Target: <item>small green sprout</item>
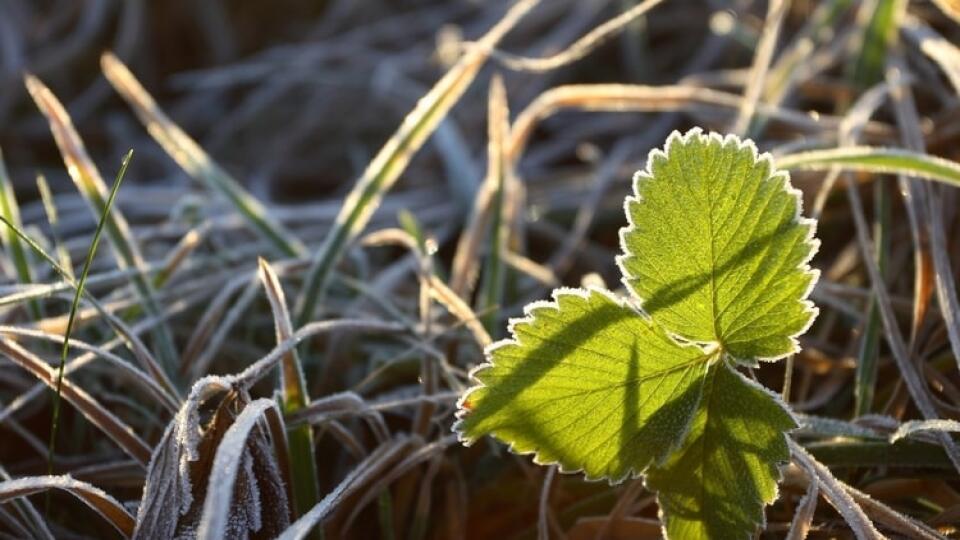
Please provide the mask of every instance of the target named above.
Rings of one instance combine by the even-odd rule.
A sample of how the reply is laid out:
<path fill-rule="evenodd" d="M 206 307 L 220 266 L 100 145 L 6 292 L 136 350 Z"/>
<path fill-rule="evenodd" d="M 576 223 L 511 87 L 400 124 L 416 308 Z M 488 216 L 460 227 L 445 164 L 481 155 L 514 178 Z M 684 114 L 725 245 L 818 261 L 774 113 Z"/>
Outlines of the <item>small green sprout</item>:
<path fill-rule="evenodd" d="M 622 254 L 617 260 L 631 298 L 619 298 L 607 290 L 555 290 L 552 302 L 535 302 L 525 309 L 526 318 L 510 321 L 511 337 L 488 348 L 487 361 L 471 374 L 478 384 L 462 397 L 455 430 L 466 445 L 489 433 L 518 453 L 534 455 L 535 463 L 558 464 L 562 472 L 582 471 L 586 477 L 615 483 L 644 474 L 647 487 L 657 492 L 665 534 L 669 538 L 749 538 L 764 520 L 763 507 L 776 499 L 780 465 L 790 459 L 785 433 L 798 425 L 782 399 L 741 374 L 736 368 L 781 359 L 799 350 L 797 337 L 808 329 L 818 311 L 807 298 L 819 274 L 807 264 L 817 249 L 814 221 L 801 217 L 801 199 L 785 172 L 776 170 L 768 154 L 759 155 L 752 142 L 694 129 L 685 134 L 672 133 L 664 149 L 651 151 L 646 168 L 634 177 L 634 195 L 624 203 L 629 225 L 621 231 Z"/>

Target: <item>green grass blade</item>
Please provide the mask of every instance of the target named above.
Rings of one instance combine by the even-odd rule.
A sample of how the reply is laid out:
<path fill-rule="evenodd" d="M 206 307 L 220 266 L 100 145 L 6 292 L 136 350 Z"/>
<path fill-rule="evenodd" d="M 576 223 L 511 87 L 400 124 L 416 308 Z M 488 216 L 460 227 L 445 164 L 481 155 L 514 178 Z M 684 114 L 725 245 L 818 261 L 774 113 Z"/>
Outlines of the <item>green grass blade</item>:
<path fill-rule="evenodd" d="M 538 4 L 540 0 L 521 0 L 443 76 L 406 117 L 398 130 L 386 143 L 371 162 L 343 204 L 332 229 L 315 255 L 298 305 L 296 321 L 299 327 L 312 319 L 318 303 L 330 281 L 332 271 L 340 259 L 346 246 L 364 229 L 386 193 L 394 184 L 413 156 L 418 151 L 470 85 L 489 56 L 492 49 L 526 12 Z"/>
<path fill-rule="evenodd" d="M 69 352 L 69 341 L 73 325 L 87 277 L 112 206 L 133 154 L 131 149 L 124 158 L 120 169 L 117 174 L 116 179 L 106 201 L 85 260 L 71 306 L 61 351 L 57 373 L 51 423 L 50 438 L 48 446 L 48 459 L 47 470 L 48 474 L 52 474 L 54 467 L 54 457 L 56 441 L 59 424 L 63 375 L 67 357 Z"/>
<path fill-rule="evenodd" d="M 848 66 L 849 76 L 859 88 L 866 88 L 882 80 L 888 50 L 897 38 L 897 34 L 906 5 L 906 0 L 871 0 L 860 5 L 857 24 L 863 28 L 863 32 L 853 50 L 859 49 L 859 53 Z"/>
<path fill-rule="evenodd" d="M 477 312 L 485 314 L 481 317 L 488 333 L 495 336 L 499 331 L 497 327 L 499 309 L 503 305 L 504 284 L 504 265 L 502 255 L 506 247 L 508 232 L 505 215 L 505 208 L 510 170 L 506 164 L 505 146 L 509 131 L 509 114 L 505 89 L 502 78 L 498 76 L 493 79 L 490 92 L 488 116 L 488 161 L 487 182 L 493 194 L 491 200 L 489 253 L 484 266 L 483 277 L 478 299 Z"/>
<path fill-rule="evenodd" d="M 0 239 L 11 257 L 19 282 L 25 284 L 32 283 L 33 279 L 29 261 L 27 254 L 18 236 L 11 233 L 9 229 L 3 227 L 0 231 Z M 10 222 L 21 228 L 22 224 L 20 217 L 19 206 L 15 196 L 13 186 L 4 162 L 2 149 L 0 149 L 0 213 Z M 32 299 L 28 304 L 31 316 L 35 320 L 42 319 L 42 312 L 39 302 Z"/>
<path fill-rule="evenodd" d="M 864 89 L 872 86 L 882 79 L 889 49 L 896 43 L 898 30 L 906 4 L 905 0 L 872 0 L 860 5 L 857 22 L 858 29 L 862 27 L 862 34 L 857 37 L 861 40 L 859 53 L 848 66 L 848 77 L 857 88 Z M 871 303 L 860 346 L 856 371 L 854 393 L 855 402 L 854 407 L 856 416 L 867 414 L 871 410 L 877 379 L 877 368 L 879 360 L 880 330 L 880 316 L 875 298 Z M 881 275 L 885 275 L 890 246 L 890 199 L 885 182 L 874 182 L 875 215 L 874 220 L 875 256 Z"/>
<path fill-rule="evenodd" d="M 287 429 L 292 485 L 294 498 L 292 502 L 295 510 L 294 514 L 298 519 L 318 502 L 318 490 L 313 439 L 313 429 L 309 423 Z M 285 416 L 289 416 L 306 407 L 310 402 L 301 363 L 295 347 L 285 354 L 282 361 L 280 383 L 282 410 Z M 274 318 L 277 342 L 282 343 L 292 337 L 293 331 L 284 293 L 278 277 L 267 261 L 261 258 L 259 262 L 259 276 L 268 298 Z"/>
<path fill-rule="evenodd" d="M 785 155 L 775 159 L 777 166 L 782 169 L 828 170 L 835 166 L 854 171 L 877 173 L 904 174 L 941 182 L 953 186 L 960 186 L 960 163 L 913 151 L 896 148 L 855 146 L 811 151 Z"/>
<path fill-rule="evenodd" d="M 204 183 L 210 191 L 218 192 L 230 202 L 241 216 L 249 222 L 251 227 L 271 242 L 280 252 L 289 257 L 298 257 L 306 254 L 306 248 L 293 234 L 271 218 L 267 209 L 220 166 L 188 135 L 169 119 L 130 71 L 114 54 L 107 52 L 101 56 L 102 71 L 114 88 L 128 103 L 151 135 L 176 162 L 192 177 Z"/>
<path fill-rule="evenodd" d="M 98 170 L 89 156 L 79 135 L 76 131 L 66 110 L 50 90 L 37 78 L 29 74 L 24 77 L 27 89 L 38 107 L 46 117 L 67 169 L 81 194 L 96 217 L 106 216 L 104 229 L 113 249 L 118 265 L 121 269 L 132 268 L 140 270 L 130 278 L 146 313 L 154 317 L 161 317 L 161 309 L 155 298 L 154 289 L 146 277 L 145 263 L 124 217 L 118 212 L 106 212 L 107 188 Z M 159 357 L 168 373 L 174 374 L 178 356 L 172 335 L 166 323 L 154 326 L 153 334 Z"/>
<path fill-rule="evenodd" d="M 52 232 L 53 241 L 55 245 L 55 250 L 61 267 L 73 278 L 73 264 L 69 252 L 61 238 L 58 231 L 59 227 L 59 218 L 57 208 L 52 193 L 44 175 L 38 174 L 36 179 L 38 191 Z"/>
<path fill-rule="evenodd" d="M 136 335 L 117 318 L 113 315 L 93 296 L 84 288 L 82 293 L 86 299 L 124 342 L 139 361 L 142 367 L 161 385 L 168 391 L 173 401 L 177 401 L 180 394 L 170 379 Z M 12 231 L 41 259 L 49 265 L 63 280 L 70 288 L 77 290 L 79 286 L 71 271 L 62 266 L 38 244 L 21 229 L 10 222 L 0 214 L 0 222 L 8 229 Z"/>
<path fill-rule="evenodd" d="M 854 396 L 855 400 L 855 416 L 861 416 L 871 412 L 878 372 L 881 323 L 879 309 L 875 299 L 871 304 L 860 346 L 855 376 Z M 886 184 L 877 181 L 874 185 L 876 215 L 874 225 L 876 244 L 876 259 L 882 275 L 886 275 L 887 262 L 889 257 L 890 247 L 891 203 Z"/>

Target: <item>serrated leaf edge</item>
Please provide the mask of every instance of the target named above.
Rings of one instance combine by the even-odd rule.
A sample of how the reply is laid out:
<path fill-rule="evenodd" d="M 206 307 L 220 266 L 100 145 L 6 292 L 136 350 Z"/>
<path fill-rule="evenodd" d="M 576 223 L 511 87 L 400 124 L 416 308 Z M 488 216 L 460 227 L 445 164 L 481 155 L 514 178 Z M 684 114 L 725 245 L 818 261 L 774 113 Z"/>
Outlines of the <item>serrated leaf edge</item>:
<path fill-rule="evenodd" d="M 477 383 L 465 391 L 458 400 L 456 406 L 456 420 L 451 429 L 456 435 L 459 443 L 468 448 L 480 438 L 470 439 L 462 429 L 463 421 L 471 412 L 465 405 L 473 393 L 486 385 L 475 376 L 480 372 L 494 367 L 493 353 L 501 347 L 509 345 L 521 345 L 515 332 L 515 327 L 524 324 L 532 324 L 534 320 L 533 310 L 548 308 L 560 311 L 559 300 L 561 296 L 576 296 L 588 301 L 591 293 L 601 294 L 621 307 L 629 308 L 637 316 L 661 328 L 644 313 L 638 310 L 631 298 L 622 297 L 606 289 L 595 287 L 579 288 L 561 287 L 553 290 L 551 294 L 552 300 L 540 300 L 529 303 L 523 308 L 524 316 L 510 319 L 508 323 L 508 337 L 488 345 L 484 350 L 485 361 L 470 370 L 468 377 Z M 532 455 L 534 464 L 545 466 L 558 465 L 558 471 L 564 474 L 574 474 L 583 473 L 585 480 L 592 482 L 607 481 L 609 485 L 617 485 L 628 479 L 635 479 L 641 477 L 646 469 L 638 470 L 631 466 L 626 468 L 625 472 L 621 477 L 615 478 L 602 476 L 594 477 L 586 473 L 582 467 L 559 461 L 544 461 L 540 459 L 538 450 L 522 451 L 517 450 L 514 444 L 505 441 L 494 431 L 485 434 L 493 437 L 506 445 L 509 452 L 515 455 Z M 687 437 L 694 415 L 691 414 L 672 448 L 664 455 L 669 456 L 680 448 Z M 679 341 L 671 334 L 667 332 L 667 337 L 673 340 L 681 347 L 693 345 L 703 348 L 699 344 Z M 699 407 L 702 390 L 694 408 Z M 712 368 L 708 365 L 703 376 Z M 713 359 L 707 362 L 717 362 Z"/>
<path fill-rule="evenodd" d="M 732 365 L 715 365 L 712 369 L 729 369 L 744 382 L 768 395 L 774 402 L 784 410 L 794 423 L 796 427 L 782 432 L 783 439 L 789 448 L 789 433 L 800 427 L 800 420 L 783 400 L 780 395 L 767 388 L 756 381 L 744 376 Z M 755 524 L 755 529 L 763 530 L 766 526 L 766 508 L 778 500 L 780 495 L 780 483 L 783 477 L 783 467 L 789 463 L 789 459 L 783 462 L 777 462 L 777 475 L 773 495 L 769 503 L 760 499 L 763 504 L 760 522 Z M 665 540 L 670 540 L 666 528 L 666 518 L 663 506 L 660 502 L 660 492 L 649 487 L 644 477 L 644 486 L 648 491 L 655 492 L 658 509 L 658 516 L 661 526 L 661 534 Z M 753 537 L 753 533 L 747 533 L 743 538 L 748 539 Z M 689 433 L 684 436 L 684 443 Z"/>
<path fill-rule="evenodd" d="M 704 134 L 702 128 L 695 127 L 682 134 L 676 129 L 669 135 L 663 148 L 654 148 L 649 153 L 644 168 L 636 172 L 632 179 L 632 194 L 625 198 L 623 206 L 628 226 L 620 229 L 619 240 L 621 253 L 615 257 L 615 261 L 621 273 L 621 282 L 636 301 L 635 309 L 639 309 L 645 317 L 651 317 L 643 309 L 644 300 L 630 285 L 624 261 L 628 256 L 635 255 L 627 250 L 626 236 L 633 232 L 640 230 L 633 221 L 629 208 L 632 201 L 642 205 L 643 200 L 639 193 L 639 182 L 653 180 L 653 162 L 657 157 L 669 158 L 671 145 L 676 142 L 687 143 L 696 137 L 707 143 L 711 140 L 717 141 L 723 146 L 733 142 L 739 150 L 748 149 L 756 163 L 765 163 L 771 172 L 766 181 L 775 177 L 783 177 L 785 191 L 796 199 L 795 213 L 792 223 L 806 227 L 805 244 L 810 248 L 808 254 L 796 268 L 813 277 L 801 298 L 804 310 L 810 317 L 805 326 L 793 334 L 787 336 L 792 345 L 791 350 L 784 354 L 771 357 L 761 357 L 740 359 L 724 353 L 728 357 L 738 362 L 749 364 L 752 360 L 767 361 L 775 361 L 796 353 L 800 350 L 798 338 L 806 332 L 817 318 L 820 309 L 808 298 L 819 279 L 820 271 L 811 267 L 809 263 L 819 250 L 820 242 L 815 236 L 818 221 L 802 216 L 803 206 L 802 192 L 793 186 L 788 171 L 777 169 L 772 155 L 767 152 L 760 153 L 752 139 L 743 139 L 733 134 L 723 135 L 712 131 Z M 670 328 L 660 326 L 680 344 L 692 342 L 676 335 Z M 693 342 L 701 346 L 719 345 L 715 342 Z"/>

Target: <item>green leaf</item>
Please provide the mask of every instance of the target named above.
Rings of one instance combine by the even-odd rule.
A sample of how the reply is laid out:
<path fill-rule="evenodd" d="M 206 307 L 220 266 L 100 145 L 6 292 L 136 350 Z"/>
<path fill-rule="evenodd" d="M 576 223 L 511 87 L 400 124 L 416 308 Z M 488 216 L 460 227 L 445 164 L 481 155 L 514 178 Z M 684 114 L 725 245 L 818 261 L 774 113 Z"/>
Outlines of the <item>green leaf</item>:
<path fill-rule="evenodd" d="M 509 444 L 518 453 L 534 453 L 537 463 L 559 463 L 563 471 L 583 470 L 588 478 L 605 478 L 615 481 L 643 472 L 652 461 L 661 461 L 681 443 L 699 400 L 707 364 L 717 356 L 696 346 L 678 344 L 660 328 L 606 291 L 580 291 L 567 289 L 554 292 L 554 303 L 538 302 L 527 307 L 527 317 L 513 322 L 510 329 L 514 338 L 494 344 L 488 351 L 490 362 L 479 367 L 472 375 L 480 383 L 461 400 L 461 419 L 455 428 L 466 445 L 489 433 Z"/>
<path fill-rule="evenodd" d="M 789 460 L 790 452 L 783 432 L 798 426 L 777 396 L 743 377 L 725 364 L 716 364 L 708 373 L 701 402 L 684 446 L 672 455 L 665 465 L 651 469 L 646 478 L 646 486 L 657 491 L 667 537 L 678 539 L 712 538 L 751 538 L 756 527 L 763 523 L 763 507 L 776 499 L 778 482 L 780 475 L 777 464 Z"/>
<path fill-rule="evenodd" d="M 652 151 L 646 170 L 637 173 L 634 183 L 635 196 L 627 199 L 626 210 L 630 226 L 620 233 L 624 255 L 618 259 L 628 288 L 641 300 L 641 308 L 667 330 L 684 339 L 702 343 L 716 343 L 732 357 L 743 360 L 780 358 L 798 350 L 796 336 L 808 328 L 817 311 L 806 298 L 818 275 L 807 264 L 818 246 L 813 238 L 814 222 L 801 218 L 799 193 L 791 187 L 787 173 L 775 170 L 768 155 L 758 156 L 753 144 L 733 136 L 705 135 L 697 128 L 684 135 L 674 132 L 668 140 L 664 151 Z"/>

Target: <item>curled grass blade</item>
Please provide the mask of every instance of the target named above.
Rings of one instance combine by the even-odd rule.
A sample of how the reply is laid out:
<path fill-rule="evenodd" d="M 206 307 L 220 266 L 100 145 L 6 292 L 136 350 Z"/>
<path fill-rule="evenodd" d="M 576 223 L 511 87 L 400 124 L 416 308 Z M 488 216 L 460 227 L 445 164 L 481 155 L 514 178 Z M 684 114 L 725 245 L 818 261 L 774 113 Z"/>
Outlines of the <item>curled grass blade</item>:
<path fill-rule="evenodd" d="M 543 58 L 527 58 L 499 51 L 494 52 L 495 58 L 508 68 L 512 70 L 536 73 L 542 73 L 553 70 L 582 59 L 615 35 L 627 28 L 633 22 L 664 1 L 662 0 L 645 0 L 598 26 L 559 53 Z"/>
<path fill-rule="evenodd" d="M 161 309 L 155 298 L 155 292 L 145 275 L 145 263 L 125 218 L 118 212 L 106 212 L 107 187 L 89 155 L 66 110 L 50 90 L 37 78 L 28 74 L 25 78 L 25 83 L 30 94 L 37 106 L 46 117 L 69 174 L 97 219 L 105 217 L 105 230 L 112 246 L 119 266 L 139 270 L 130 278 L 140 297 L 145 312 L 152 316 L 160 316 Z M 172 335 L 167 324 L 157 324 L 153 332 L 160 357 L 168 373 L 174 373 L 174 367 L 177 361 L 177 354 Z"/>
<path fill-rule="evenodd" d="M 197 539 L 217 539 L 226 538 L 230 529 L 228 522 L 232 514 L 231 503 L 235 505 L 245 504 L 245 501 L 233 501 L 234 487 L 240 475 L 247 449 L 247 439 L 251 432 L 267 411 L 273 406 L 273 401 L 266 399 L 259 399 L 246 405 L 221 440 L 214 457 L 201 519 L 197 532 Z"/>
<path fill-rule="evenodd" d="M 17 236 L 4 227 L 0 229 L 0 239 L 11 257 L 19 282 L 26 284 L 33 282 L 33 277 L 26 251 Z M 18 203 L 14 191 L 12 181 L 8 173 L 3 157 L 2 149 L 0 149 L 0 212 L 6 220 L 22 228 Z M 31 316 L 35 320 L 42 319 L 42 312 L 39 302 L 32 299 L 28 304 Z"/>
<path fill-rule="evenodd" d="M 452 68 L 436 84 L 417 104 L 404 120 L 399 129 L 378 152 L 345 200 L 331 230 L 313 259 L 297 310 L 297 325 L 301 326 L 312 319 L 319 301 L 329 283 L 333 271 L 348 244 L 364 229 L 386 193 L 394 184 L 409 162 L 470 85 L 489 56 L 491 50 L 522 16 L 539 3 L 539 0 L 521 0 Z"/>
<path fill-rule="evenodd" d="M 102 71 L 115 90 L 127 101 L 150 134 L 164 149 L 189 175 L 205 184 L 211 191 L 218 192 L 228 200 L 242 217 L 249 222 L 253 229 L 272 242 L 276 248 L 286 256 L 297 257 L 306 254 L 306 248 L 296 237 L 271 218 L 267 209 L 220 166 L 208 156 L 194 140 L 169 119 L 130 71 L 114 54 L 107 52 L 101 56 Z"/>
<path fill-rule="evenodd" d="M 288 430 L 287 434 L 294 495 L 293 504 L 297 518 L 316 504 L 318 496 L 316 469 L 314 458 L 313 431 L 309 423 Z M 280 386 L 283 415 L 294 414 L 308 405 L 309 399 L 301 363 L 296 349 L 292 349 L 284 355 L 281 366 Z M 270 304 L 274 319 L 277 342 L 281 343 L 293 336 L 293 331 L 284 293 L 278 277 L 267 261 L 261 258 L 259 262 L 259 276 Z"/>
<path fill-rule="evenodd" d="M 15 498 L 55 489 L 59 489 L 67 492 L 74 496 L 96 512 L 115 528 L 125 538 L 130 538 L 133 533 L 135 522 L 134 517 L 125 509 L 121 503 L 100 489 L 87 483 L 76 480 L 68 476 L 38 476 L 0 482 L 0 503 L 5 503 Z"/>

